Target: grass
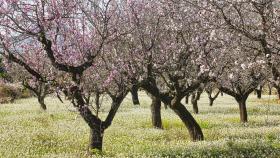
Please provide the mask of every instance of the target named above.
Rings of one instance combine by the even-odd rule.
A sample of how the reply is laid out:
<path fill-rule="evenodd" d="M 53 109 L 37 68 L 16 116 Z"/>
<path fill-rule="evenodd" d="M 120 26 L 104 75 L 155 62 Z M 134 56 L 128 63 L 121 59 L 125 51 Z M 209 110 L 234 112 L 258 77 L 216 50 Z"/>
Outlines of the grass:
<path fill-rule="evenodd" d="M 280 105 L 274 101 L 275 97 L 264 96 L 262 100 L 257 100 L 255 96 L 251 96 L 248 100 L 248 105 L 249 123 L 245 124 L 239 123 L 239 118 L 238 107 L 234 99 L 228 96 L 219 97 L 213 107 L 208 106 L 208 100 L 206 95 L 204 94 L 199 102 L 200 113 L 194 116 L 201 126 L 205 136 L 205 141 L 197 142 L 191 142 L 187 131 L 183 124 L 173 112 L 169 109 L 162 109 L 162 117 L 165 130 L 153 129 L 151 125 L 150 110 L 149 108 L 150 100 L 144 93 L 140 93 L 140 98 L 141 106 L 137 107 L 133 106 L 129 97 L 125 100 L 118 113 L 111 127 L 105 131 L 103 153 L 97 157 L 207 157 L 261 157 L 265 158 L 270 157 L 280 157 Z M 89 129 L 82 119 L 74 110 L 69 102 L 62 104 L 55 98 L 49 97 L 46 101 L 48 108 L 47 112 L 41 112 L 35 98 L 18 100 L 12 104 L 0 104 L 0 157 L 6 158 L 7 157 L 65 157 L 69 158 L 74 157 L 90 157 L 86 154 L 89 135 Z M 106 116 L 107 107 L 104 107 L 102 117 Z M 186 105 L 188 110 L 192 111 L 190 105 Z M 104 104 L 109 104 L 105 100 Z"/>

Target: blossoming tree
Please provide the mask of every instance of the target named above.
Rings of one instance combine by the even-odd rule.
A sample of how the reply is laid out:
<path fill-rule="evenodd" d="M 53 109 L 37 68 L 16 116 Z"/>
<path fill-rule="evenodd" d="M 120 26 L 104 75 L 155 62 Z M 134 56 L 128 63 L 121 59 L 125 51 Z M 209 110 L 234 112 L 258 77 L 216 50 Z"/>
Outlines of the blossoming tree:
<path fill-rule="evenodd" d="M 12 1 L 1 1 L 0 19 L 1 17 L 0 32 L 1 46 L 3 50 L 3 55 L 11 61 L 23 66 L 31 75 L 35 77 L 41 82 L 45 82 L 44 77 L 40 71 L 30 64 L 34 59 L 30 58 L 24 58 L 22 55 L 28 50 L 33 50 L 46 58 L 55 70 L 63 72 L 70 76 L 64 81 L 67 83 L 59 85 L 69 90 L 73 105 L 76 107 L 82 117 L 89 126 L 91 131 L 90 149 L 102 150 L 102 138 L 105 129 L 109 127 L 122 100 L 116 97 L 109 111 L 107 118 L 103 121 L 95 114 L 92 111 L 85 99 L 85 93 L 84 75 L 89 68 L 94 69 L 94 64 L 97 57 L 103 52 L 103 47 L 116 39 L 123 32 L 118 32 L 119 23 L 125 22 L 119 16 L 122 11 L 118 5 L 118 1 L 109 0 L 91 1 L 92 0 L 84 1 L 80 0 L 74 1 L 61 1 L 27 0 L 20 1 L 16 0 Z M 112 79 L 115 70 L 104 69 Z M 121 90 L 122 98 L 126 93 Z M 110 78 L 107 82 L 113 81 Z M 106 80 L 106 77 L 100 79 Z M 92 72 L 98 73 L 96 70 Z"/>

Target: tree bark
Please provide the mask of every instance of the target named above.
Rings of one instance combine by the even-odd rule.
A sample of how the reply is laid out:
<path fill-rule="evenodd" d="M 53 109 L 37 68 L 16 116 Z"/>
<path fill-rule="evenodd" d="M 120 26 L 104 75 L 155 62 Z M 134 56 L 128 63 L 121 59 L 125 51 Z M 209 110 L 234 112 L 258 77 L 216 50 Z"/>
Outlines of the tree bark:
<path fill-rule="evenodd" d="M 194 113 L 197 114 L 199 113 L 197 102 L 198 101 L 196 97 L 196 96 L 195 92 L 193 95 L 192 93 L 192 99 L 191 99 L 193 110 Z"/>
<path fill-rule="evenodd" d="M 90 135 L 89 152 L 94 154 L 94 153 L 98 151 L 102 151 L 103 134 L 105 129 L 102 122 L 97 116 L 93 115 L 93 114 L 89 108 L 85 103 L 84 99 L 83 98 L 82 92 L 79 88 L 78 86 L 73 86 L 70 90 L 74 97 L 76 101 L 76 103 L 74 103 L 74 106 L 78 108 L 80 114 L 84 120 L 88 125 L 89 126 L 91 131 Z"/>
<path fill-rule="evenodd" d="M 257 98 L 260 99 L 261 99 L 262 95 L 262 86 L 259 87 L 255 90 L 257 95 Z"/>
<path fill-rule="evenodd" d="M 43 82 L 39 82 L 39 86 L 37 86 L 34 88 L 28 84 L 28 82 L 23 81 L 22 84 L 24 87 L 31 91 L 36 95 L 38 102 L 39 103 L 42 110 L 46 110 L 47 108 L 46 103 L 45 105 L 44 100 L 47 94 L 48 94 L 49 86 L 47 85 Z"/>
<path fill-rule="evenodd" d="M 209 105 L 212 106 L 213 106 L 214 100 L 216 99 L 212 98 L 209 98 Z"/>
<path fill-rule="evenodd" d="M 261 99 L 262 95 L 262 91 L 260 90 L 256 90 L 258 100 L 259 99 Z"/>
<path fill-rule="evenodd" d="M 38 96 L 38 101 L 42 110 L 46 110 L 47 108 L 46 104 L 44 102 L 45 97 L 43 96 Z"/>
<path fill-rule="evenodd" d="M 104 130 L 100 125 L 100 127 L 96 126 L 92 127 L 94 128 L 90 128 L 90 132 L 89 149 L 90 153 L 93 154 L 96 152 L 98 152 L 102 151 L 103 140 Z"/>
<path fill-rule="evenodd" d="M 138 87 L 135 85 L 133 85 L 131 89 L 132 100 L 134 105 L 140 105 L 139 99 L 138 96 Z"/>
<path fill-rule="evenodd" d="M 197 114 L 199 113 L 198 106 L 198 100 L 199 100 L 201 95 L 203 91 L 203 89 L 198 89 L 197 92 L 193 93 L 192 96 L 191 100 L 193 108 L 194 113 Z"/>
<path fill-rule="evenodd" d="M 279 100 L 280 98 L 280 87 L 275 88 L 277 89 L 278 97 Z"/>
<path fill-rule="evenodd" d="M 208 95 L 209 101 L 209 106 L 213 106 L 214 101 L 216 100 L 220 93 L 220 91 L 218 92 L 212 97 L 212 91 L 206 91 Z"/>
<path fill-rule="evenodd" d="M 195 120 L 190 113 L 185 107 L 185 106 L 180 103 L 176 103 L 176 105 L 172 105 L 171 107 L 174 112 L 178 115 L 185 125 L 188 130 L 192 141 L 196 141 L 203 140 L 204 138 L 202 131 L 199 125 Z"/>
<path fill-rule="evenodd" d="M 196 141 L 203 140 L 204 138 L 202 131 L 199 125 L 195 120 L 190 113 L 185 107 L 185 106 L 180 103 L 180 98 L 174 100 L 174 96 L 170 96 L 169 94 L 161 93 L 160 93 L 158 88 L 154 85 L 156 85 L 154 80 L 153 80 L 149 82 L 143 82 L 142 84 L 142 88 L 143 88 L 149 93 L 159 98 L 163 103 L 168 105 L 179 117 L 187 128 L 190 135 L 191 140 Z"/>
<path fill-rule="evenodd" d="M 188 104 L 189 102 L 189 94 L 185 96 L 185 103 Z"/>
<path fill-rule="evenodd" d="M 248 118 L 246 104 L 246 99 L 237 99 L 239 105 L 240 115 L 240 120 L 243 124 L 244 123 L 248 122 Z"/>
<path fill-rule="evenodd" d="M 152 99 L 151 109 L 152 119 L 152 124 L 154 128 L 163 129 L 161 117 L 161 100 L 158 98 L 153 96 L 151 97 Z"/>
<path fill-rule="evenodd" d="M 268 83 L 269 95 L 272 95 L 272 86 L 269 84 Z"/>

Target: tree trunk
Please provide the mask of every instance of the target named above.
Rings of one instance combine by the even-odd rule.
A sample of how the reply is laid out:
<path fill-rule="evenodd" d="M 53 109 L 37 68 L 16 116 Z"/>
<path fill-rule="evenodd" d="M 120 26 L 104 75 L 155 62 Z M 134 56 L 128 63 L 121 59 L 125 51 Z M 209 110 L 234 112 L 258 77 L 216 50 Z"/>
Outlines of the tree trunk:
<path fill-rule="evenodd" d="M 78 86 L 74 86 L 71 88 L 71 92 L 77 103 L 78 104 L 74 104 L 78 109 L 80 114 L 84 120 L 89 126 L 91 130 L 90 136 L 89 151 L 89 152 L 94 154 L 95 152 L 100 151 L 98 152 L 102 151 L 103 135 L 105 128 L 103 125 L 102 121 L 97 117 L 96 117 L 85 103 L 82 95 L 82 91 L 80 90 Z"/>
<path fill-rule="evenodd" d="M 198 106 L 198 100 L 199 100 L 201 95 L 203 91 L 203 88 L 201 87 L 197 89 L 197 91 L 192 94 L 191 103 L 192 101 L 193 109 L 194 113 L 197 114 L 199 113 Z"/>
<path fill-rule="evenodd" d="M 262 95 L 262 91 L 260 90 L 256 90 L 258 100 L 259 99 L 261 99 Z"/>
<path fill-rule="evenodd" d="M 164 108 L 167 109 L 168 109 L 168 105 L 166 104 L 164 104 Z"/>
<path fill-rule="evenodd" d="M 200 100 L 201 94 L 203 93 L 203 89 L 200 89 L 198 90 L 196 96 L 197 94 L 196 99 L 196 100 Z"/>
<path fill-rule="evenodd" d="M 169 95 L 160 93 L 158 88 L 154 85 L 156 85 L 154 80 L 152 78 L 150 82 L 143 82 L 142 87 L 143 88 L 148 92 L 153 95 L 160 98 L 160 100 L 166 104 L 177 114 L 184 124 L 188 130 L 190 135 L 191 140 L 196 141 L 205 139 L 204 138 L 204 137 L 201 129 L 199 125 L 195 120 L 190 113 L 185 107 L 184 105 L 180 103 L 181 99 L 177 97 L 177 99 L 175 99 L 173 95 L 172 97 Z"/>
<path fill-rule="evenodd" d="M 152 124 L 154 128 L 163 129 L 161 117 L 161 100 L 158 98 L 153 96 L 151 97 L 152 99 L 151 109 L 152 117 Z"/>
<path fill-rule="evenodd" d="M 133 85 L 131 89 L 132 100 L 134 105 L 140 105 L 139 99 L 138 96 L 138 87 L 135 85 Z"/>
<path fill-rule="evenodd" d="M 47 108 L 46 104 L 44 102 L 45 97 L 43 96 L 38 96 L 38 101 L 42 110 L 46 110 Z"/>
<path fill-rule="evenodd" d="M 220 93 L 220 91 L 218 91 L 212 98 L 212 91 L 206 91 L 208 95 L 209 101 L 209 106 L 213 106 L 214 101 L 216 100 Z"/>
<path fill-rule="evenodd" d="M 195 120 L 190 113 L 185 107 L 185 106 L 180 103 L 176 103 L 176 105 L 172 105 L 171 107 L 174 112 L 178 115 L 183 122 L 187 128 L 189 132 L 191 139 L 191 140 L 196 141 L 203 140 L 204 138 L 202 131 L 199 125 Z"/>
<path fill-rule="evenodd" d="M 102 151 L 103 140 L 103 136 L 104 132 L 103 128 L 97 127 L 99 126 L 94 126 L 94 128 L 91 128 L 90 131 L 89 149 L 89 151 L 91 154 L 95 154 L 94 153 Z"/>
<path fill-rule="evenodd" d="M 190 94 L 186 95 L 185 99 L 185 103 L 188 104 L 189 102 L 189 95 Z"/>
<path fill-rule="evenodd" d="M 248 122 L 248 119 L 246 105 L 246 99 L 240 99 L 236 100 L 238 101 L 240 113 L 240 120 L 243 124 L 244 123 Z"/>
<path fill-rule="evenodd" d="M 280 87 L 275 88 L 277 89 L 278 97 L 279 100 L 280 98 Z"/>
<path fill-rule="evenodd" d="M 269 84 L 268 83 L 269 95 L 272 95 L 272 86 Z"/>
<path fill-rule="evenodd" d="M 214 100 L 216 99 L 212 98 L 209 98 L 209 105 L 212 106 L 213 106 Z"/>
<path fill-rule="evenodd" d="M 255 90 L 256 92 L 258 100 L 259 99 L 261 99 L 262 95 L 262 86 L 260 86 Z"/>
<path fill-rule="evenodd" d="M 199 113 L 197 101 L 198 101 L 197 96 L 195 93 L 193 95 L 192 93 L 191 104 L 192 102 L 193 111 L 196 115 L 197 114 Z"/>
<path fill-rule="evenodd" d="M 221 96 L 225 95 L 223 94 L 225 93 L 221 92 Z"/>

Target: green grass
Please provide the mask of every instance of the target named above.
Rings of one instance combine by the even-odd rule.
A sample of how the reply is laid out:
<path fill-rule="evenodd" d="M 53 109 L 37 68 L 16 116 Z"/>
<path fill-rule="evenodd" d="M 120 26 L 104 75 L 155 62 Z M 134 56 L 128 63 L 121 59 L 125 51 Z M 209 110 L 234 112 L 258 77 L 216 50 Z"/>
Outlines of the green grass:
<path fill-rule="evenodd" d="M 203 94 L 199 104 L 200 113 L 194 116 L 201 126 L 205 136 L 205 141 L 197 142 L 191 142 L 187 130 L 183 124 L 171 110 L 162 108 L 162 117 L 165 130 L 152 129 L 149 105 L 151 101 L 144 93 L 140 93 L 140 98 L 141 106 L 137 107 L 133 106 L 129 96 L 125 100 L 118 113 L 111 127 L 105 131 L 103 153 L 97 157 L 207 157 L 261 157 L 265 158 L 270 157 L 280 157 L 280 105 L 275 102 L 269 102 L 275 97 L 264 96 L 264 99 L 257 100 L 255 96 L 251 96 L 247 102 L 249 118 L 249 123 L 245 124 L 239 123 L 239 118 L 238 107 L 234 99 L 228 96 L 219 97 L 213 107 L 208 106 L 208 98 Z M 18 100 L 12 104 L 4 104 L 0 105 L 0 157 L 60 157 L 89 157 L 87 154 L 87 147 L 89 135 L 89 129 L 82 119 L 75 111 L 68 101 L 63 104 L 58 101 L 58 99 L 49 97 L 46 101 L 48 108 L 47 112 L 42 112 L 35 98 Z M 109 102 L 105 100 L 104 104 L 102 117 L 106 116 L 108 109 Z M 191 105 L 186 105 L 188 110 L 192 111 Z"/>

